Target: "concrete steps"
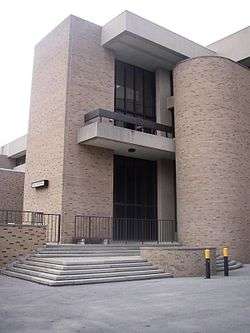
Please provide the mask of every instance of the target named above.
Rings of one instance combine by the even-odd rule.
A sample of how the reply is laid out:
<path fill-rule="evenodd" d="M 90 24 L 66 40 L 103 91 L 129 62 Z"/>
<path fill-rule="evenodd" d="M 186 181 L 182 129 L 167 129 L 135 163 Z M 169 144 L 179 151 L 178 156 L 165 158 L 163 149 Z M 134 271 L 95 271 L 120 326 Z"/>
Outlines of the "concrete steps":
<path fill-rule="evenodd" d="M 164 278 L 168 278 L 172 277 L 172 275 L 168 273 L 154 274 L 137 275 L 123 276 L 115 277 L 103 278 L 93 279 L 71 280 L 55 281 L 48 279 L 31 276 L 28 275 L 10 271 L 7 271 L 3 274 L 13 277 L 18 278 L 51 286 L 58 286 L 75 285 L 96 284 L 101 283 L 129 281 L 143 280 L 156 279 Z"/>
<path fill-rule="evenodd" d="M 133 246 L 129 245 L 127 246 L 109 245 L 105 246 L 101 245 L 81 245 L 75 244 L 77 245 L 60 245 L 58 246 L 48 245 L 44 248 L 40 249 L 38 253 L 33 256 L 43 258 L 52 258 L 56 255 L 58 257 L 100 257 L 123 256 L 138 256 L 140 253 L 138 246 Z"/>
<path fill-rule="evenodd" d="M 85 257 L 83 258 L 90 257 L 108 257 L 119 256 L 140 255 L 136 252 L 131 253 L 125 252 L 121 252 L 117 253 L 113 252 L 102 253 L 98 252 L 91 253 L 87 252 L 75 252 L 77 251 L 72 252 L 68 251 L 69 252 L 60 252 L 56 253 L 56 255 L 57 259 L 59 257 Z M 55 256 L 55 254 L 53 253 L 46 253 L 42 252 L 42 253 L 35 254 L 34 257 L 43 258 L 54 258 Z"/>
<path fill-rule="evenodd" d="M 101 273 L 103 272 L 94 272 L 86 273 L 86 272 L 78 274 L 70 274 L 70 273 L 62 275 L 60 274 L 48 272 L 47 270 L 43 272 L 38 271 L 31 269 L 22 268 L 16 267 L 15 266 L 9 268 L 10 271 L 33 276 L 38 277 L 44 278 L 52 280 L 70 280 L 89 279 L 113 277 L 122 276 L 139 275 L 152 274 L 156 274 L 163 273 L 163 271 L 156 269 L 147 270 L 147 272 L 143 271 L 145 270 L 140 271 L 136 271 L 131 273 L 131 271 L 109 272 Z"/>
<path fill-rule="evenodd" d="M 241 262 L 234 260 L 229 259 L 228 263 L 229 267 L 229 270 L 233 270 L 238 269 L 244 266 L 243 265 Z M 224 271 L 224 260 L 222 256 L 218 256 L 216 259 L 216 269 L 219 273 L 219 271 Z"/>
<path fill-rule="evenodd" d="M 91 263 L 93 264 L 88 263 L 83 265 L 79 264 L 81 263 L 73 264 L 71 263 L 66 266 L 59 264 L 52 263 L 45 261 L 39 260 L 35 259 L 37 260 L 33 260 L 27 259 L 25 263 L 29 266 L 30 264 L 34 267 L 38 267 L 45 268 L 55 269 L 59 271 L 78 270 L 83 270 L 106 269 L 110 269 L 139 268 L 142 266 L 145 268 L 148 266 L 151 266 L 151 264 L 143 260 L 141 261 L 128 261 L 118 263 L 117 261 L 112 263 L 112 261 L 110 262 Z"/>
<path fill-rule="evenodd" d="M 51 286 L 56 286 L 97 283 L 116 282 L 137 280 L 168 278 L 173 276 L 167 273 L 143 259 L 139 255 L 139 249 L 137 246 L 91 245 L 61 245 L 59 246 L 51 245 L 43 248 L 28 258 L 15 262 L 5 268 L 2 273 L 9 276 L 23 279 Z"/>
<path fill-rule="evenodd" d="M 150 265 L 141 265 L 133 267 L 125 267 L 127 266 L 115 268 L 110 267 L 106 268 L 96 268 L 74 269 L 66 268 L 68 269 L 57 269 L 49 268 L 42 266 L 38 266 L 30 264 L 21 263 L 17 263 L 13 265 L 14 268 L 25 269 L 31 271 L 43 272 L 51 274 L 62 275 L 74 275 L 85 274 L 106 273 L 126 272 L 141 271 L 139 270 L 148 271 L 152 271 L 152 269 L 156 269 L 158 268 Z"/>

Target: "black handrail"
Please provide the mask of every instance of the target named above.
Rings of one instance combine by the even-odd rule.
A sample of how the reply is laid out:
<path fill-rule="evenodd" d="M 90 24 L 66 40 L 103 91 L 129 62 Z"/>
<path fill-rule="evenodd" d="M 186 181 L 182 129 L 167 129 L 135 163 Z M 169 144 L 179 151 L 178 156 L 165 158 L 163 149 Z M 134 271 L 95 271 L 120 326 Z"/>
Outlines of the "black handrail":
<path fill-rule="evenodd" d="M 169 242 L 177 241 L 177 235 L 176 220 L 147 219 L 124 218 L 95 216 L 75 215 L 74 240 L 76 243 L 82 239 L 86 242 L 92 243 L 101 242 L 106 239 L 106 240 L 123 241 L 121 242 L 134 241 L 142 242 L 146 241 Z"/>
<path fill-rule="evenodd" d="M 146 128 L 156 131 L 157 130 L 168 133 L 172 134 L 173 130 L 172 127 L 157 123 L 150 120 L 139 118 L 141 117 L 134 117 L 123 114 L 119 112 L 114 112 L 103 109 L 96 109 L 85 114 L 84 119 L 85 122 L 88 122 L 94 119 L 99 118 L 106 118 L 118 121 L 135 125 L 139 127 Z"/>
<path fill-rule="evenodd" d="M 61 214 L 54 214 L 46 213 L 35 211 L 26 211 L 12 210 L 0 209 L 0 225 L 9 226 L 17 226 L 22 227 L 29 226 L 46 227 L 46 241 L 53 243 L 60 243 L 61 223 Z"/>

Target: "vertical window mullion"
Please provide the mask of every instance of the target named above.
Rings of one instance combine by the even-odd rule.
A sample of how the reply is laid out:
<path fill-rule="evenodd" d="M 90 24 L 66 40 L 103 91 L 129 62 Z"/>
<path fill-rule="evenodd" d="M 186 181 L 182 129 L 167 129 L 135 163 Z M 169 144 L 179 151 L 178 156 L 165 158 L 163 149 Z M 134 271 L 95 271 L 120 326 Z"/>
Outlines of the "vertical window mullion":
<path fill-rule="evenodd" d="M 142 114 L 142 118 L 145 119 L 145 108 L 144 97 L 145 93 L 144 84 L 144 71 L 141 73 L 143 73 L 142 76 L 142 88 L 143 86 L 142 91 L 142 109 L 143 107 Z"/>
<path fill-rule="evenodd" d="M 133 77 L 134 75 L 133 80 L 133 92 L 134 90 L 133 94 L 133 98 L 134 112 L 134 118 L 136 116 L 135 103 L 135 93 L 136 95 L 135 86 L 135 66 L 133 66 Z"/>
<path fill-rule="evenodd" d="M 127 113 L 126 98 L 126 65 L 124 65 L 124 70 L 123 68 L 124 72 L 124 111 L 125 115 Z"/>

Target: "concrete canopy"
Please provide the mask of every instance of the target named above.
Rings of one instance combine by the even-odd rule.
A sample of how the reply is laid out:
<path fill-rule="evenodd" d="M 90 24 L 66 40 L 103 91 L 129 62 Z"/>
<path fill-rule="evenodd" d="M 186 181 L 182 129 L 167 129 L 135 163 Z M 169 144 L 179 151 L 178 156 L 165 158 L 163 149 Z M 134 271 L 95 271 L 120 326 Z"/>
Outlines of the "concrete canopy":
<path fill-rule="evenodd" d="M 215 55 L 215 52 L 210 50 L 183 37 L 134 14 L 130 12 L 125 11 L 102 27 L 102 45 L 114 51 L 117 58 L 123 61 L 146 68 L 150 70 L 154 70 L 157 68 L 164 68 L 170 70 L 180 61 L 189 58 L 206 55 Z"/>

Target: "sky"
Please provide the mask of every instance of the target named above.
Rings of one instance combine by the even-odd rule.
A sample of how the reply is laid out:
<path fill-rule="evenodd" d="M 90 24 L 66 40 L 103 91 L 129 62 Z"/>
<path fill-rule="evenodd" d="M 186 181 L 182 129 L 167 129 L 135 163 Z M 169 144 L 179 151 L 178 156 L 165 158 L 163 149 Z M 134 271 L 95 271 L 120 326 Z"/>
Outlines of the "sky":
<path fill-rule="evenodd" d="M 0 60 L 1 73 L 0 78 L 0 146 L 5 144 L 26 133 L 28 128 L 29 108 L 33 60 L 33 52 L 35 44 L 48 33 L 66 17 L 71 14 L 75 15 L 97 24 L 102 25 L 125 10 L 130 11 L 196 42 L 204 46 L 250 25 L 250 0 L 244 0 L 155 0 L 151 1 L 147 0 L 57 0 L 0 0 L 0 39 L 1 43 Z"/>

